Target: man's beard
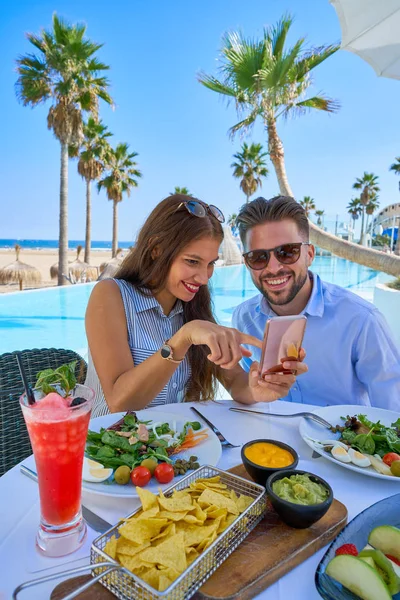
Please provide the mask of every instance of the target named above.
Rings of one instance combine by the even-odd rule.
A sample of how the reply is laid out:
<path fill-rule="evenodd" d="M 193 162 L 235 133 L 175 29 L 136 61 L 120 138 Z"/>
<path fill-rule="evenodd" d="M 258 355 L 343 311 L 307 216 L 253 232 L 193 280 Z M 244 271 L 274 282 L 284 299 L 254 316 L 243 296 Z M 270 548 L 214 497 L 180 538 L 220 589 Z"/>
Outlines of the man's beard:
<path fill-rule="evenodd" d="M 279 273 L 273 276 L 275 277 L 291 275 L 291 288 L 275 292 L 275 293 L 265 289 L 261 281 L 253 282 L 257 288 L 270 305 L 283 306 L 293 301 L 305 284 L 308 278 L 308 270 L 303 274 L 301 273 L 296 276 L 293 271 L 283 273 Z M 264 279 L 268 279 L 265 276 Z"/>

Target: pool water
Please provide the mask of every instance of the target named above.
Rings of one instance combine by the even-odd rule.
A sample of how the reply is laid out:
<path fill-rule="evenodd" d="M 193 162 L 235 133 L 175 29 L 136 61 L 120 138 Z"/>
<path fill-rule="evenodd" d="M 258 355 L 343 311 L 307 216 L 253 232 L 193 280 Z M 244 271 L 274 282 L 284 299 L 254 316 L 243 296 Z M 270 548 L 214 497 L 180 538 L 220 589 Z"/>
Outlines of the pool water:
<path fill-rule="evenodd" d="M 32 348 L 55 347 L 72 349 L 86 356 L 87 346 L 84 324 L 85 311 L 92 288 L 94 284 L 79 285 L 7 294 L 0 294 L 0 354 L 4 352 Z M 253 285 L 249 274 L 244 265 L 217 268 L 211 281 L 215 312 L 219 322 L 224 325 L 230 325 L 233 309 L 244 300 L 258 293 Z M 372 301 L 375 283 L 388 281 L 390 277 L 367 268 L 336 257 L 322 256 L 315 259 L 312 270 L 320 275 L 324 280 L 346 287 L 368 300 Z"/>

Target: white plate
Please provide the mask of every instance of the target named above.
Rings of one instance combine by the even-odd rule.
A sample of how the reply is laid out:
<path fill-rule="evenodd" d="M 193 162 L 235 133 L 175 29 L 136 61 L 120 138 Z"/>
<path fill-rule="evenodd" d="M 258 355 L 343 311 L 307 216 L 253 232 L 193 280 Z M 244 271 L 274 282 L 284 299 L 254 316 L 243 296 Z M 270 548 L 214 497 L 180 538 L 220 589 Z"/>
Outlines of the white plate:
<path fill-rule="evenodd" d="M 379 478 L 388 481 L 400 482 L 400 478 L 394 476 L 384 475 L 377 472 L 372 466 L 363 468 L 357 466 L 352 463 L 343 463 L 334 458 L 330 452 L 326 452 L 315 445 L 308 437 L 318 440 L 338 439 L 341 434 L 335 434 L 312 420 L 303 418 L 300 423 L 299 428 L 300 435 L 307 444 L 314 450 L 322 456 L 337 465 L 369 476 Z M 400 414 L 383 409 L 358 405 L 336 405 L 318 409 L 311 412 L 322 417 L 334 426 L 345 424 L 341 417 L 352 416 L 360 414 L 365 414 L 369 420 L 376 422 L 379 420 L 384 426 L 389 426 L 399 418 Z"/>
<path fill-rule="evenodd" d="M 174 456 L 175 459 L 180 458 L 188 459 L 191 455 L 197 456 L 200 465 L 207 465 L 216 466 L 220 459 L 222 450 L 221 445 L 216 435 L 208 428 L 203 428 L 208 430 L 208 438 L 193 448 L 181 452 Z M 119 485 L 115 483 L 91 483 L 86 481 L 82 481 L 82 489 L 91 493 L 104 496 L 133 497 L 137 497 L 136 488 L 130 483 L 123 485 Z M 160 421 L 169 423 L 171 426 L 175 424 L 178 431 L 182 430 L 184 425 L 191 418 L 185 418 L 173 413 L 166 413 L 147 409 L 145 410 L 136 412 L 138 419 L 145 421 Z M 127 413 L 122 412 L 110 414 L 95 418 L 90 421 L 89 429 L 98 432 L 102 427 L 106 428 L 115 423 Z M 181 476 L 176 476 L 173 481 L 167 484 L 161 484 L 153 477 L 145 489 L 158 494 L 158 488 L 165 489 L 170 486 L 174 482 L 178 481 Z"/>

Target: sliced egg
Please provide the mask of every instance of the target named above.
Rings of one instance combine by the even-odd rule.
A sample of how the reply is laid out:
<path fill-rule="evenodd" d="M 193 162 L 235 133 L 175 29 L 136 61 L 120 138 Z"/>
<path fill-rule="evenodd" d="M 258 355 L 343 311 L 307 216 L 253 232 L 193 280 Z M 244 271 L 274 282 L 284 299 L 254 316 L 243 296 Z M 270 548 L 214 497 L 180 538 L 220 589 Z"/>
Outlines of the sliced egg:
<path fill-rule="evenodd" d="M 84 481 L 95 483 L 99 483 L 104 481 L 110 477 L 113 473 L 113 469 L 109 468 L 104 468 L 102 464 L 86 457 L 84 457 L 83 466 L 82 477 Z"/>
<path fill-rule="evenodd" d="M 360 467 L 367 467 L 371 465 L 371 462 L 369 458 L 356 450 L 352 448 L 349 448 L 348 453 L 350 457 L 352 463 Z"/>
<path fill-rule="evenodd" d="M 331 453 L 333 457 L 341 462 L 346 463 L 350 463 L 351 459 L 348 452 L 342 446 L 336 445 L 332 448 Z"/>

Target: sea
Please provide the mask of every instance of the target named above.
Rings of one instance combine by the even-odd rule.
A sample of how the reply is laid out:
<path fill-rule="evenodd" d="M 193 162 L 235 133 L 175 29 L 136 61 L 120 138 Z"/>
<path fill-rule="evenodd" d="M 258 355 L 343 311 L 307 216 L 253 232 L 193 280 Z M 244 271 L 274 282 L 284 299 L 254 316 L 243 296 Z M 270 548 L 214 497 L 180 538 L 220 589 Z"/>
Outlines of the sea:
<path fill-rule="evenodd" d="M 12 249 L 16 244 L 20 245 L 22 249 L 58 249 L 58 240 L 23 239 L 0 239 L 0 249 Z M 111 250 L 112 246 L 111 241 L 94 241 L 91 242 L 91 247 L 92 251 L 101 250 Z M 68 245 L 70 250 L 76 249 L 78 245 L 85 246 L 85 240 L 69 240 Z M 125 249 L 129 248 L 135 243 L 132 241 L 118 241 L 118 247 Z"/>

